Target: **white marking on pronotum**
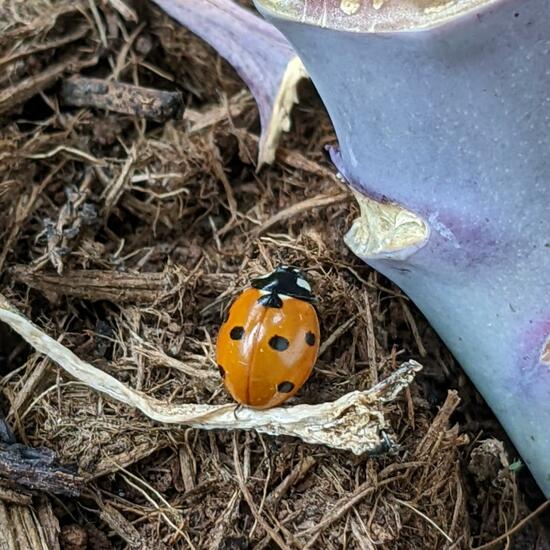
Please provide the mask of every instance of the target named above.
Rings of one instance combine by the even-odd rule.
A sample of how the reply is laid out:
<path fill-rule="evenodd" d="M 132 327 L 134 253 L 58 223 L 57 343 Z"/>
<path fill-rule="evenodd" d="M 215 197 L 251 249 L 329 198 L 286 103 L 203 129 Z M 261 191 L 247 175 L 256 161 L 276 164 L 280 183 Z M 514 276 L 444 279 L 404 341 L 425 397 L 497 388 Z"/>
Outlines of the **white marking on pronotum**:
<path fill-rule="evenodd" d="M 311 292 L 311 287 L 308 282 L 304 279 L 300 277 L 298 277 L 296 281 L 297 286 L 298 286 L 304 289 L 309 292 Z"/>
<path fill-rule="evenodd" d="M 288 295 L 281 293 L 277 293 L 277 296 L 281 298 L 283 300 L 292 299 L 292 297 Z M 261 295 L 263 296 L 268 295 L 272 293 L 272 291 L 268 290 L 259 289 Z"/>

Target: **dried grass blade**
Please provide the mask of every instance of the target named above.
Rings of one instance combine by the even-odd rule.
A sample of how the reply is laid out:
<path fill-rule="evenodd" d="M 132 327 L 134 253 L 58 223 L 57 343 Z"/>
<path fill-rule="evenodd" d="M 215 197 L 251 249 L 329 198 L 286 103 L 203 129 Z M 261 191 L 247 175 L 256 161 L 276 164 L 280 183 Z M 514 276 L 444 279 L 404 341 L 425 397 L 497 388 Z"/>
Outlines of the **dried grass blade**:
<path fill-rule="evenodd" d="M 161 422 L 181 424 L 204 429 L 251 429 L 272 435 L 288 435 L 298 437 L 304 441 L 352 451 L 356 454 L 375 453 L 385 444 L 382 433 L 387 426 L 381 404 L 408 386 L 421 367 L 418 363 L 411 361 L 403 365 L 387 379 L 370 390 L 352 392 L 333 402 L 314 405 L 297 405 L 260 411 L 246 408 L 240 410 L 237 417 L 234 413 L 236 407 L 232 404 L 219 406 L 202 404 L 191 404 L 177 405 L 160 401 L 128 387 L 118 380 L 81 359 L 60 343 L 46 334 L 20 313 L 0 294 L 0 321 L 5 322 L 39 352 L 47 356 L 69 374 L 89 387 L 101 392 L 120 402 L 138 409 L 151 419 Z"/>

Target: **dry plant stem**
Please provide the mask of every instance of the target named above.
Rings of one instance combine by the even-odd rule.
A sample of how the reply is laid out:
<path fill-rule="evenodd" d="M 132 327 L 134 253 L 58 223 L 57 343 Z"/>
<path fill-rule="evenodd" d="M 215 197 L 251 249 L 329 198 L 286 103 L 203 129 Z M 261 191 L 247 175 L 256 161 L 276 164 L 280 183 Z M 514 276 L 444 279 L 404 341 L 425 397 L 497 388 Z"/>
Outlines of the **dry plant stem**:
<path fill-rule="evenodd" d="M 304 441 L 352 451 L 356 454 L 379 452 L 385 445 L 383 431 L 388 427 L 383 411 L 383 403 L 395 399 L 398 393 L 408 386 L 422 366 L 414 361 L 407 362 L 386 379 L 369 390 L 352 392 L 333 402 L 316 405 L 298 405 L 261 411 L 244 408 L 235 415 L 235 404 L 217 406 L 201 404 L 176 405 L 160 401 L 133 390 L 103 371 L 80 359 L 68 349 L 42 331 L 20 313 L 0 294 L 0 320 L 6 323 L 39 352 L 44 354 L 75 378 L 92 388 L 105 394 L 118 401 L 138 409 L 151 419 L 161 422 L 181 424 L 204 429 L 251 429 L 272 435 L 288 435 L 298 437 Z"/>
<path fill-rule="evenodd" d="M 96 464 L 92 472 L 85 473 L 84 476 L 86 482 L 120 470 L 138 462 L 167 446 L 167 443 L 157 444 L 151 444 L 148 442 L 136 446 L 127 451 L 122 452 L 113 456 L 105 456 Z"/>
<path fill-rule="evenodd" d="M 444 531 L 430 518 L 425 514 L 421 512 L 409 503 L 395 497 L 394 496 L 395 501 L 408 508 L 428 522 L 432 526 L 441 534 L 442 534 L 449 543 L 454 543 L 450 536 Z"/>
<path fill-rule="evenodd" d="M 426 434 L 417 447 L 416 452 L 417 456 L 424 457 L 433 451 L 437 441 L 446 430 L 449 422 L 449 418 L 461 402 L 457 392 L 453 390 L 449 390 L 447 397 L 444 403 Z"/>
<path fill-rule="evenodd" d="M 77 40 L 88 34 L 89 30 L 85 25 L 79 25 L 73 32 L 47 42 L 42 43 L 38 45 L 34 45 L 29 49 L 6 55 L 0 59 L 0 70 L 20 59 L 45 51 L 58 48 L 64 45 Z"/>
<path fill-rule="evenodd" d="M 241 501 L 240 491 L 236 490 L 231 497 L 224 511 L 219 517 L 210 532 L 210 537 L 208 546 L 209 550 L 218 550 L 227 531 L 230 530 L 233 523 L 234 517 Z"/>
<path fill-rule="evenodd" d="M 39 360 L 33 358 L 31 363 L 32 367 L 27 367 L 30 373 L 24 384 L 17 393 L 12 403 L 10 414 L 16 417 L 21 409 L 34 393 L 38 385 L 48 371 L 48 365 L 49 361 L 46 357 Z"/>
<path fill-rule="evenodd" d="M 267 506 L 273 510 L 276 509 L 281 499 L 292 486 L 299 480 L 303 478 L 306 474 L 317 462 L 312 456 L 305 456 L 294 468 L 290 473 L 275 489 L 267 498 L 266 501 Z"/>
<path fill-rule="evenodd" d="M 334 522 L 341 518 L 344 514 L 368 495 L 378 490 L 378 488 L 396 481 L 401 476 L 394 476 L 375 484 L 370 480 L 362 484 L 350 495 L 345 496 L 336 503 L 328 514 L 315 526 L 298 533 L 298 536 L 302 536 L 314 534 L 313 538 L 308 542 L 305 548 L 313 548 L 318 537 L 322 532 L 325 529 Z"/>
<path fill-rule="evenodd" d="M 10 513 L 11 506 L 0 501 L 0 548 L 8 550 L 18 550 L 15 540 L 15 535 L 12 529 L 13 523 Z"/>
<path fill-rule="evenodd" d="M 92 107 L 129 115 L 133 115 L 160 122 L 172 119 L 178 119 L 182 116 L 184 107 L 182 93 L 177 91 L 169 91 L 147 88 L 115 81 L 108 81 L 100 79 L 76 76 L 64 81 L 62 91 L 62 98 L 67 105 Z"/>
<path fill-rule="evenodd" d="M 19 105 L 36 94 L 50 86 L 66 72 L 70 70 L 77 71 L 88 66 L 94 65 L 98 62 L 96 57 L 82 59 L 77 55 L 65 59 L 49 67 L 43 72 L 35 76 L 31 76 L 14 85 L 0 91 L 0 114 L 4 114 L 11 109 Z"/>
<path fill-rule="evenodd" d="M 285 549 L 289 548 L 280 536 L 266 521 L 261 514 L 256 505 L 251 494 L 246 485 L 242 468 L 239 456 L 239 451 L 237 443 L 237 439 L 234 435 L 233 440 L 233 456 L 238 483 L 242 493 L 250 509 L 256 520 L 269 535 L 273 540 L 281 549 Z"/>
<path fill-rule="evenodd" d="M 59 550 L 60 548 L 58 540 L 60 529 L 59 522 L 52 509 L 52 505 L 46 496 L 40 498 L 40 503 L 37 510 L 37 523 L 41 528 L 42 534 L 45 541 L 45 546 L 50 550 Z"/>
<path fill-rule="evenodd" d="M 528 515 L 517 523 L 516 525 L 500 536 L 489 542 L 477 547 L 473 548 L 473 550 L 488 550 L 494 548 L 498 544 L 508 539 L 513 535 L 519 531 L 530 521 L 536 517 L 544 512 L 550 505 L 550 499 L 541 504 L 538 508 L 533 511 Z"/>
<path fill-rule="evenodd" d="M 292 205 L 273 216 L 261 225 L 256 231 L 258 235 L 263 233 L 278 223 L 288 220 L 312 209 L 333 205 L 351 199 L 351 195 L 347 192 L 343 192 L 335 195 L 321 195 L 307 199 L 298 203 Z"/>

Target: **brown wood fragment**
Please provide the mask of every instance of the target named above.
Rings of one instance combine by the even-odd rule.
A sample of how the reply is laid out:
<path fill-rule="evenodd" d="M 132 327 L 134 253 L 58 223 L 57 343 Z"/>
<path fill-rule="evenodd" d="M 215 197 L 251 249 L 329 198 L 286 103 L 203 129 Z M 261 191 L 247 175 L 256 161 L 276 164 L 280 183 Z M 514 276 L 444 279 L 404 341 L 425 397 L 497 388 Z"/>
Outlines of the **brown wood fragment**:
<path fill-rule="evenodd" d="M 138 462 L 155 452 L 160 450 L 168 446 L 168 442 L 161 442 L 155 443 L 147 442 L 135 446 L 130 449 L 113 456 L 107 456 L 98 461 L 94 468 L 93 472 L 86 474 L 84 478 L 88 481 L 118 471 Z"/>
<path fill-rule="evenodd" d="M 32 501 L 32 497 L 30 493 L 18 490 L 8 486 L 5 482 L 0 481 L 0 500 L 6 503 L 9 503 L 23 505 L 31 505 Z"/>
<path fill-rule="evenodd" d="M 23 386 L 16 394 L 11 407 L 14 414 L 17 415 L 19 411 L 34 394 L 35 391 L 44 376 L 48 371 L 49 360 L 36 354 L 34 354 L 27 362 L 27 369 L 26 378 Z"/>
<path fill-rule="evenodd" d="M 38 44 L 32 44 L 29 48 L 9 54 L 0 58 L 0 70 L 2 70 L 2 77 L 4 72 L 3 70 L 9 65 L 21 59 L 46 51 L 58 48 L 62 46 L 76 41 L 86 35 L 90 30 L 88 26 L 84 25 L 79 25 L 71 32 Z"/>
<path fill-rule="evenodd" d="M 57 519 L 54 515 L 49 500 L 43 496 L 34 506 L 28 505 L 10 504 L 0 501 L 0 549 L 5 550 L 60 550 L 58 538 L 59 532 L 59 524 Z"/>
<path fill-rule="evenodd" d="M 130 548 L 146 548 L 147 546 L 137 530 L 121 513 L 108 503 L 100 503 L 101 512 L 100 513 L 100 518 L 104 521 L 128 544 Z"/>
<path fill-rule="evenodd" d="M 54 451 L 44 448 L 31 448 L 17 443 L 9 444 L 0 442 L 0 477 L 12 481 L 18 485 L 32 489 L 71 496 L 79 496 L 83 483 L 82 478 L 64 467 L 56 463 Z"/>
<path fill-rule="evenodd" d="M 13 526 L 9 510 L 9 506 L 0 501 L 0 548 L 3 550 L 16 550 L 19 548 L 16 544 L 15 535 L 13 530 Z"/>
<path fill-rule="evenodd" d="M 310 469 L 316 464 L 316 460 L 312 456 L 307 456 L 296 465 L 289 474 L 274 490 L 267 498 L 266 501 L 267 505 L 273 510 L 277 508 L 280 501 L 290 488 L 305 476 Z"/>
<path fill-rule="evenodd" d="M 174 279 L 169 272 L 155 273 L 124 273 L 104 270 L 80 270 L 68 271 L 61 276 L 53 273 L 34 272 L 26 266 L 15 266 L 9 272 L 15 281 L 23 283 L 42 292 L 47 296 L 55 295 L 76 297 L 92 301 L 106 300 L 116 303 L 135 303 L 148 304 L 164 300 L 173 294 L 176 290 Z"/>
<path fill-rule="evenodd" d="M 16 540 L 22 550 L 47 550 L 41 542 L 40 534 L 29 507 L 25 506 L 19 506 L 15 505 L 10 507 L 10 511 L 11 519 L 16 529 Z"/>
<path fill-rule="evenodd" d="M 37 510 L 38 520 L 42 529 L 47 548 L 50 550 L 60 550 L 59 539 L 60 529 L 59 522 L 52 509 L 50 501 L 45 497 L 41 497 Z"/>
<path fill-rule="evenodd" d="M 194 471 L 192 454 L 188 445 L 179 448 L 178 456 L 180 468 L 181 476 L 183 481 L 184 487 L 186 492 L 191 491 L 195 488 L 195 473 Z"/>
<path fill-rule="evenodd" d="M 433 421 L 430 427 L 424 437 L 418 445 L 416 451 L 415 455 L 419 457 L 424 457 L 431 453 L 434 449 L 438 447 L 440 441 L 445 432 L 449 429 L 449 420 L 452 414 L 460 403 L 460 398 L 455 390 L 449 390 L 445 401 Z"/>
<path fill-rule="evenodd" d="M 66 72 L 77 71 L 87 66 L 93 65 L 97 63 L 98 57 L 82 59 L 78 56 L 66 58 L 55 64 L 50 66 L 40 74 L 31 76 L 21 81 L 16 84 L 0 90 L 0 115 L 25 102 L 36 94 L 50 86 Z"/>
<path fill-rule="evenodd" d="M 54 454 L 51 450 L 42 448 L 34 449 L 18 444 L 8 445 L 0 444 L 0 477 L 12 480 L 20 485 L 31 489 L 73 496 L 79 496 L 83 480 L 65 467 L 56 464 Z"/>
<path fill-rule="evenodd" d="M 62 97 L 65 104 L 75 106 L 92 107 L 129 115 L 133 115 L 144 118 L 161 122 L 170 119 L 176 119 L 182 116 L 184 108 L 182 94 L 178 91 L 170 91 L 147 88 L 115 81 L 110 81 L 99 79 L 76 76 L 66 80 L 63 84 Z"/>

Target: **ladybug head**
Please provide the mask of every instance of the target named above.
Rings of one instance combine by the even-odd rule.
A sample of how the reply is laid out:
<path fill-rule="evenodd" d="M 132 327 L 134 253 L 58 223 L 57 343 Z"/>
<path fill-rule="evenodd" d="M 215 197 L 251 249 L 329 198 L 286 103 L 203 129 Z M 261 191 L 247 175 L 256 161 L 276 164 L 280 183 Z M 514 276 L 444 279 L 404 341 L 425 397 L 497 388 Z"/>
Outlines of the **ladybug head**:
<path fill-rule="evenodd" d="M 292 266 L 280 265 L 272 272 L 263 276 L 253 279 L 251 282 L 252 287 L 272 293 L 295 298 L 310 302 L 317 301 L 312 293 L 311 287 L 302 272 L 298 269 Z"/>

